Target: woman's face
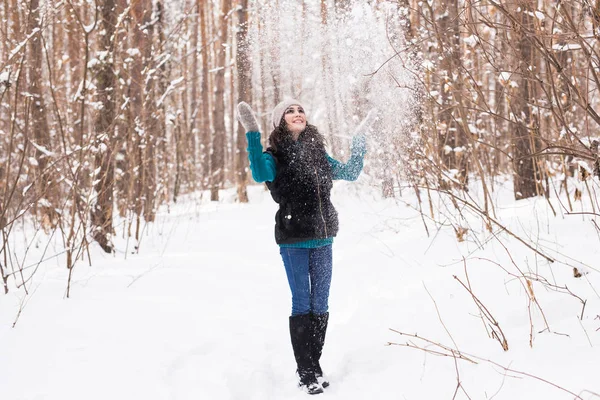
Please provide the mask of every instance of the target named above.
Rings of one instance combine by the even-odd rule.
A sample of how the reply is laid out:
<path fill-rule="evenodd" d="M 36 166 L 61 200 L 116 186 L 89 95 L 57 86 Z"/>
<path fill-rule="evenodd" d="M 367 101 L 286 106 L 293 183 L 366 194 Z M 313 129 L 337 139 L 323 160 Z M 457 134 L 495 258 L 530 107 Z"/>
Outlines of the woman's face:
<path fill-rule="evenodd" d="M 292 105 L 285 110 L 284 117 L 288 130 L 295 135 L 299 135 L 306 127 L 306 118 L 305 113 L 302 107 L 297 105 Z"/>

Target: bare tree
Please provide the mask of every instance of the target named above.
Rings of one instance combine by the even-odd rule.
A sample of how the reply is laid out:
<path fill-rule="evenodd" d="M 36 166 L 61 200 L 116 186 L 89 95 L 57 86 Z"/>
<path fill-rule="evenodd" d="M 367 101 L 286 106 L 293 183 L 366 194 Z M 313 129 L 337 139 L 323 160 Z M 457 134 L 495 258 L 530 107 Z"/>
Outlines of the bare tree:
<path fill-rule="evenodd" d="M 322 118 L 326 132 L 345 134 L 373 103 L 381 102 L 383 115 L 402 107 L 414 121 L 381 122 L 370 146 L 365 169 L 390 196 L 395 194 L 396 182 L 403 177 L 425 203 L 431 190 L 442 190 L 458 207 L 470 194 L 464 191 L 475 183 L 485 189 L 481 209 L 490 229 L 494 213 L 490 193 L 497 176 L 513 175 L 515 198 L 549 194 L 549 178 L 558 176 L 570 210 L 586 190 L 588 203 L 600 210 L 594 198 L 600 169 L 597 131 L 600 124 L 600 77 L 598 70 L 600 2 L 570 2 L 519 0 L 515 3 L 463 1 L 433 2 L 402 0 L 391 2 L 256 0 L 185 1 L 183 8 L 165 8 L 164 0 L 98 0 L 96 9 L 90 2 L 67 0 L 61 8 L 39 0 L 6 0 L 0 3 L 0 28 L 4 39 L 0 49 L 0 220 L 2 242 L 0 274 L 6 278 L 12 257 L 9 238 L 14 221 L 30 217 L 40 226 L 59 229 L 69 253 L 69 265 L 82 258 L 89 231 L 103 249 L 110 251 L 116 233 L 141 240 L 142 223 L 154 221 L 157 204 L 206 188 L 216 201 L 220 189 L 236 187 L 239 201 L 246 201 L 247 167 L 244 132 L 235 120 L 235 102 L 244 100 L 252 104 L 267 136 L 270 129 L 270 111 L 286 90 L 310 103 L 311 118 Z M 368 46 L 385 46 L 384 68 L 375 73 L 346 79 L 349 52 L 374 50 Z M 361 42 L 367 35 L 337 34 L 361 16 L 375 18 L 377 33 L 379 42 Z M 373 88 L 370 78 L 388 74 L 393 79 L 388 87 Z M 125 221 L 121 233 L 113 226 L 114 206 Z M 102 12 L 101 28 L 89 31 L 95 12 Z M 330 141 L 339 156 L 348 138 Z M 293 39 L 294 55 L 285 52 Z M 402 65 L 401 74 L 395 69 L 389 65 Z M 354 68 L 364 60 L 353 59 Z M 581 180 L 570 179 L 578 171 Z M 427 207 L 433 215 L 433 201 Z"/>
<path fill-rule="evenodd" d="M 161 202 L 170 202 L 170 162 L 171 158 L 168 146 L 167 127 L 166 129 L 167 122 L 166 118 L 167 108 L 165 101 L 160 101 L 157 110 L 157 140 L 158 154 L 157 159 L 160 163 L 157 173 L 159 176 L 157 177 L 162 193 Z M 160 0 L 156 4 L 156 23 L 158 48 L 164 52 L 161 56 L 159 63 L 157 75 L 157 87 L 158 93 L 161 97 L 165 93 L 168 87 L 168 76 L 167 65 L 170 63 L 166 60 L 170 56 L 167 52 L 164 30 L 165 20 L 163 2 Z M 174 202 L 176 198 L 174 195 Z"/>
<path fill-rule="evenodd" d="M 44 58 L 41 33 L 42 27 L 41 9 L 39 0 L 29 0 L 28 32 L 36 32 L 29 42 L 29 69 L 28 74 L 29 92 L 32 97 L 30 126 L 36 146 L 35 157 L 37 161 L 38 169 L 36 184 L 38 196 L 45 201 L 39 201 L 42 220 L 47 227 L 56 225 L 58 216 L 55 210 L 56 204 L 56 197 L 53 193 L 53 180 L 49 165 L 52 148 L 46 110 L 46 103 L 44 97 L 42 65 Z"/>
<path fill-rule="evenodd" d="M 538 146 L 539 124 L 535 115 L 531 111 L 530 106 L 535 103 L 535 92 L 533 75 L 538 72 L 533 70 L 538 64 L 535 60 L 536 54 L 533 44 L 529 35 L 535 32 L 534 19 L 533 13 L 536 9 L 534 0 L 520 0 L 514 7 L 514 28 L 511 33 L 517 52 L 516 65 L 513 71 L 518 88 L 510 95 L 510 107 L 513 117 L 510 131 L 512 135 L 511 143 L 513 151 L 514 183 L 515 199 L 532 197 L 540 194 L 537 185 L 540 179 L 539 173 L 536 166 L 536 159 L 532 156 Z"/>
<path fill-rule="evenodd" d="M 100 6 L 101 12 L 99 46 L 99 53 L 102 57 L 96 77 L 98 102 L 103 105 L 96 116 L 95 127 L 95 145 L 96 149 L 95 164 L 96 175 L 94 188 L 97 196 L 96 203 L 91 212 L 91 222 L 93 227 L 92 236 L 106 252 L 112 252 L 113 247 L 110 239 L 113 233 L 113 205 L 114 175 L 114 160 L 113 156 L 116 144 L 115 135 L 115 119 L 116 115 L 115 104 L 115 83 L 114 60 L 116 56 L 114 43 L 115 27 L 117 19 L 117 12 L 115 0 L 105 0 Z"/>
<path fill-rule="evenodd" d="M 335 92 L 331 51 L 332 44 L 328 27 L 328 2 L 325 0 L 321 0 L 320 4 L 321 16 L 321 29 L 323 29 L 323 35 L 324 39 L 322 52 L 323 52 L 322 60 L 324 93 L 327 106 L 327 114 L 329 141 L 331 145 L 331 150 L 334 155 L 337 155 L 339 148 L 338 140 L 332 135 L 336 135 L 336 119 L 334 116 L 336 108 L 335 105 Z"/>
<path fill-rule="evenodd" d="M 211 200 L 216 202 L 219 198 L 219 190 L 222 186 L 224 182 L 225 156 L 225 139 L 227 135 L 227 129 L 225 123 L 225 78 L 226 58 L 227 53 L 225 47 L 228 42 L 228 19 L 231 8 L 231 0 L 222 0 L 219 12 L 220 20 L 218 36 L 215 45 L 217 71 L 215 73 L 215 102 L 214 106 L 215 126 L 215 131 L 213 137 L 211 151 Z"/>
<path fill-rule="evenodd" d="M 210 143 L 211 135 L 210 101 L 209 82 L 209 58 L 210 54 L 209 47 L 209 32 L 208 23 L 209 7 L 208 2 L 203 2 L 199 10 L 200 18 L 201 47 L 202 67 L 202 76 L 201 91 L 202 97 L 201 120 L 201 143 L 200 147 L 201 153 L 200 157 L 201 169 L 203 175 L 203 179 L 200 187 L 205 188 L 209 183 L 208 179 L 210 168 L 210 161 L 209 152 L 211 147 Z"/>
<path fill-rule="evenodd" d="M 458 0 L 450 0 L 438 3 L 440 8 L 437 12 L 439 29 L 436 33 L 442 60 L 440 64 L 440 86 L 441 100 L 438 127 L 440 136 L 439 149 L 442 161 L 446 167 L 456 169 L 458 173 L 458 178 L 464 185 L 468 180 L 467 161 L 467 144 L 464 127 L 460 122 L 459 112 L 458 108 L 461 102 L 462 88 L 460 38 L 460 22 L 458 8 Z"/>
<path fill-rule="evenodd" d="M 150 140 L 144 108 L 145 102 L 145 79 L 144 72 L 145 64 L 146 46 L 150 46 L 149 38 L 146 34 L 147 25 L 150 21 L 151 9 L 149 0 L 135 0 L 131 6 L 131 10 L 134 26 L 132 32 L 132 49 L 130 50 L 133 60 L 131 72 L 131 83 L 130 87 L 131 95 L 130 134 L 131 156 L 134 161 L 129 168 L 133 167 L 130 184 L 132 199 L 135 205 L 136 224 L 135 235 L 136 240 L 140 239 L 141 218 L 148 206 L 145 190 L 148 178 L 147 174 L 148 170 L 146 163 L 148 162 L 145 149 Z"/>
<path fill-rule="evenodd" d="M 192 25 L 191 40 L 192 61 L 191 82 L 190 120 L 188 145 L 190 153 L 190 157 L 189 161 L 190 167 L 190 174 L 189 178 L 192 191 L 196 189 L 197 172 L 197 142 L 200 130 L 198 127 L 200 119 L 199 117 L 200 111 L 198 91 L 199 87 L 199 59 L 201 52 L 199 39 L 200 33 L 200 16 L 203 11 L 202 6 L 202 1 L 196 0 L 195 2 Z"/>
<path fill-rule="evenodd" d="M 236 56 L 238 87 L 238 102 L 243 101 L 248 103 L 252 103 L 252 85 L 251 87 L 252 66 L 249 59 L 248 26 L 248 0 L 241 0 L 237 12 L 238 26 L 237 37 L 237 52 Z M 246 170 L 247 162 L 247 158 L 245 154 L 245 132 L 240 123 L 237 128 L 235 159 L 235 166 L 238 200 L 241 202 L 248 202 L 248 197 L 246 188 L 247 176 Z"/>
<path fill-rule="evenodd" d="M 157 116 L 157 106 L 156 83 L 158 75 L 158 71 L 155 67 L 155 51 L 157 48 L 154 38 L 154 32 L 156 21 L 153 17 L 152 13 L 153 9 L 153 4 L 152 0 L 146 0 L 147 11 L 144 20 L 144 33 L 146 37 L 146 42 L 142 52 L 145 66 L 144 87 L 144 103 L 143 107 L 144 113 L 144 127 L 143 150 L 144 185 L 142 195 L 144 198 L 144 217 L 146 222 L 150 222 L 154 221 L 156 212 L 157 167 L 156 162 L 156 144 L 158 136 L 160 119 Z M 193 154 L 193 147 L 188 150 Z"/>

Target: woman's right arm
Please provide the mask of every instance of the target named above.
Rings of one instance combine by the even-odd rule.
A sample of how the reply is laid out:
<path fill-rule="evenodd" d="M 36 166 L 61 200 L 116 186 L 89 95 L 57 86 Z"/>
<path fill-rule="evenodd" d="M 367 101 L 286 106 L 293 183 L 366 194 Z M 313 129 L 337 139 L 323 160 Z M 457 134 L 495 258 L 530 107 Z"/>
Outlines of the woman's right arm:
<path fill-rule="evenodd" d="M 264 153 L 260 138 L 260 132 L 254 131 L 250 131 L 246 133 L 248 144 L 247 150 L 253 179 L 257 182 L 271 182 L 275 179 L 276 173 L 276 168 L 275 161 L 272 155 L 268 153 Z"/>
<path fill-rule="evenodd" d="M 267 153 L 263 153 L 262 145 L 260 139 L 261 136 L 259 130 L 258 122 L 250 105 L 243 101 L 238 104 L 238 118 L 245 130 L 248 144 L 247 150 L 249 154 L 250 167 L 253 179 L 257 182 L 270 182 L 275 179 L 276 171 L 275 161 L 272 155 Z"/>

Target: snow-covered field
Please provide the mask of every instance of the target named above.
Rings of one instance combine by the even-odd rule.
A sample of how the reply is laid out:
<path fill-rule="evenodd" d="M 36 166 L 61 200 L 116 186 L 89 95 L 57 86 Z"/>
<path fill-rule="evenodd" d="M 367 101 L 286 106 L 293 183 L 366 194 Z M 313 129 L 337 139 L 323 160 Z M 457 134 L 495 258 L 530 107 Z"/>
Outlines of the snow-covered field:
<path fill-rule="evenodd" d="M 334 244 L 334 271 L 330 302 L 330 322 L 322 364 L 332 384 L 321 397 L 346 400 L 383 399 L 453 399 L 459 377 L 462 387 L 454 398 L 489 399 L 600 399 L 600 357 L 600 275 L 598 266 L 600 239 L 588 216 L 553 216 L 543 198 L 512 202 L 509 186 L 498 191 L 496 216 L 511 229 L 532 239 L 540 251 L 558 260 L 550 264 L 513 238 L 495 229 L 506 249 L 473 218 L 466 242 L 458 242 L 450 225 L 439 229 L 429 220 L 430 238 L 426 234 L 420 214 L 402 202 L 416 204 L 407 191 L 401 201 L 381 200 L 363 178 L 356 183 L 336 182 L 333 200 L 340 214 L 341 230 Z M 138 255 L 131 252 L 133 245 L 120 238 L 117 255 L 105 255 L 94 245 L 91 268 L 82 262 L 77 265 L 70 299 L 64 298 L 68 273 L 61 257 L 52 258 L 39 267 L 28 296 L 15 288 L 7 295 L 0 295 L 0 399 L 4 400 L 239 399 L 305 399 L 309 396 L 297 390 L 288 327 L 291 300 L 283 266 L 273 236 L 274 204 L 262 186 L 252 186 L 250 204 L 236 204 L 230 197 L 217 204 L 193 198 L 161 211 L 155 224 L 146 227 Z M 437 352 L 439 347 L 401 336 L 389 328 L 419 336 L 468 354 L 477 364 L 406 347 L 388 346 L 388 342 L 410 343 Z M 507 340 L 509 350 L 505 352 L 496 339 L 490 337 L 473 298 L 454 276 L 467 285 L 466 270 L 472 291 L 498 323 Z M 582 303 L 575 297 L 533 280 L 529 289 L 519 270 L 526 275 L 537 274 L 547 279 L 550 285 L 567 288 L 587 302 L 581 319 Z M 42 238 L 37 249 L 31 249 L 25 265 L 34 263 L 46 244 Z M 49 248 L 46 257 L 63 251 L 57 243 Z M 12 327 L 23 298 L 26 302 L 16 326 Z M 14 233 L 15 247 L 29 234 Z M 577 266 L 585 275 L 574 279 L 572 266 Z M 544 313 L 530 300 L 534 296 Z"/>

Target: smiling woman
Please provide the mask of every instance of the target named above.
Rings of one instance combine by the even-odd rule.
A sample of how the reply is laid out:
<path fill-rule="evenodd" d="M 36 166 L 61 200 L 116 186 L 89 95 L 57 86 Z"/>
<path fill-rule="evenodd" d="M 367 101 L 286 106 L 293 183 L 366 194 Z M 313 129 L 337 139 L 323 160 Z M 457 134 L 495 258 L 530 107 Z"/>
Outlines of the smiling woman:
<path fill-rule="evenodd" d="M 301 106 L 297 105 L 290 105 L 284 113 L 285 122 L 295 141 L 300 134 L 306 127 L 306 119 L 304 110 Z"/>
<path fill-rule="evenodd" d="M 330 157 L 326 152 L 324 139 L 316 127 L 308 123 L 305 109 L 298 100 L 288 99 L 277 105 L 272 112 L 273 130 L 269 137 L 269 147 L 263 152 L 260 133 L 251 107 L 243 102 L 238 105 L 239 118 L 246 131 L 251 172 L 255 182 L 266 182 L 274 200 L 279 206 L 275 219 L 275 239 L 278 244 L 292 294 L 292 311 L 289 320 L 290 335 L 297 368 L 300 388 L 311 394 L 321 393 L 330 383 L 324 379 L 320 363 L 329 317 L 328 302 L 332 273 L 332 242 L 338 231 L 338 215 L 330 199 L 332 184 L 335 179 L 356 180 L 362 170 L 364 156 L 366 152 L 365 135 L 375 118 L 375 111 L 370 112 L 366 119 L 359 127 L 353 139 L 352 154 L 348 162 L 344 164 Z"/>

